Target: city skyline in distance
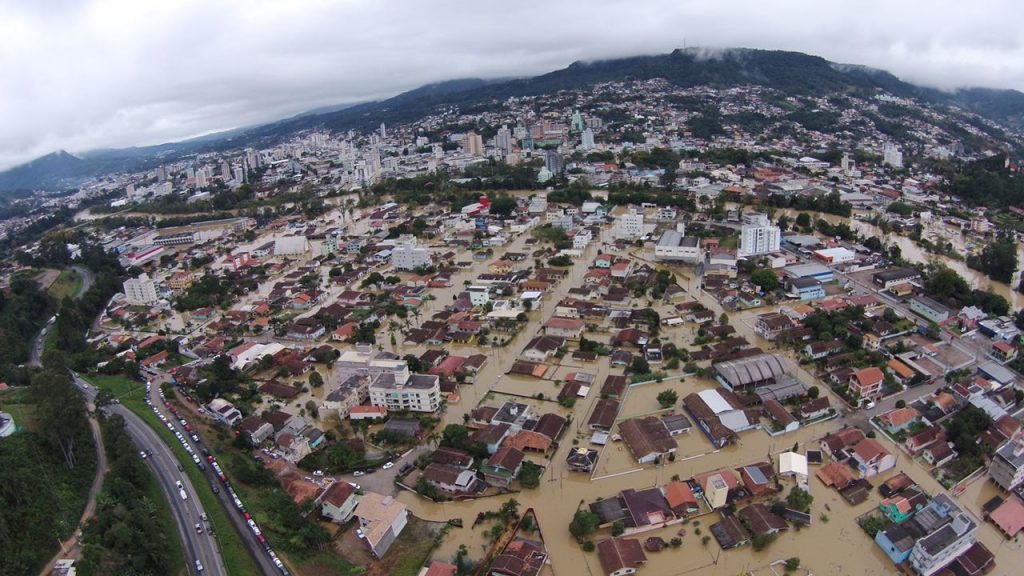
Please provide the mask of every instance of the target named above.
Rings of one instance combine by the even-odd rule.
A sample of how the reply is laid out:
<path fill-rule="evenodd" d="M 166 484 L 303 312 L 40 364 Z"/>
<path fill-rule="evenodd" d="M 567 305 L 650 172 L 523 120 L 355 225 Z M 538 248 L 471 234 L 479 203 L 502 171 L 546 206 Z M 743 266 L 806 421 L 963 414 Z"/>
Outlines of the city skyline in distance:
<path fill-rule="evenodd" d="M 882 2 L 863 2 L 847 7 L 822 7 L 819 3 L 797 2 L 773 8 L 750 2 L 698 3 L 646 2 L 627 6 L 576 2 L 486 7 L 456 1 L 442 4 L 335 2 L 190 2 L 146 7 L 119 1 L 100 0 L 67 4 L 58 14 L 25 1 L 0 7 L 0 30 L 7 40 L 0 49 L 0 70 L 13 88 L 0 95 L 0 116 L 6 131 L 0 138 L 0 170 L 60 149 L 76 153 L 97 149 L 157 144 L 274 121 L 317 108 L 381 99 L 425 84 L 457 78 L 533 76 L 562 68 L 575 61 L 663 53 L 685 46 L 734 46 L 801 51 L 833 61 L 884 69 L 911 83 L 948 89 L 965 86 L 1024 88 L 1024 47 L 1009 15 L 1022 10 L 1010 2 L 988 2 L 982 7 L 940 2 L 894 8 Z M 706 55 L 714 58 L 717 48 L 707 48 Z"/>

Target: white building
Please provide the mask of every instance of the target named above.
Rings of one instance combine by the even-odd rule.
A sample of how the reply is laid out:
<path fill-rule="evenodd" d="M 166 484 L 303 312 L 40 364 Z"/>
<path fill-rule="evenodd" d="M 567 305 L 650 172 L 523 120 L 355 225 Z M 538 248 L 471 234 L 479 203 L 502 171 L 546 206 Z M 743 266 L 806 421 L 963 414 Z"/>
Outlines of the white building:
<path fill-rule="evenodd" d="M 511 154 L 513 150 L 513 140 L 511 130 L 505 125 L 503 125 L 497 132 L 495 139 L 495 146 L 501 151 L 503 155 L 507 156 Z"/>
<path fill-rule="evenodd" d="M 391 264 L 398 270 L 413 270 L 422 266 L 429 266 L 431 262 L 429 250 L 427 247 L 418 245 L 414 237 L 409 236 L 401 238 L 396 242 L 391 254 Z"/>
<path fill-rule="evenodd" d="M 664 232 L 655 248 L 655 259 L 661 261 L 675 261 L 691 263 L 698 263 L 701 259 L 701 254 L 700 239 L 697 237 L 686 237 L 680 232 L 673 230 L 669 230 Z"/>
<path fill-rule="evenodd" d="M 771 224 L 766 214 L 757 213 L 744 214 L 744 223 L 741 228 L 741 238 L 738 252 L 740 256 L 761 255 L 779 251 L 781 240 L 781 231 L 779 227 Z"/>
<path fill-rule="evenodd" d="M 613 229 L 613 235 L 615 239 L 624 239 L 631 240 L 639 238 L 643 235 L 644 223 L 644 214 L 638 211 L 634 208 L 630 208 L 629 213 L 619 216 L 615 221 Z"/>
<path fill-rule="evenodd" d="M 594 134 L 592 129 L 589 127 L 583 130 L 581 138 L 581 145 L 584 150 L 592 150 L 595 146 Z"/>
<path fill-rule="evenodd" d="M 309 242 L 305 236 L 283 236 L 275 239 L 274 252 L 274 256 L 282 256 L 299 255 L 304 254 L 309 251 Z"/>
<path fill-rule="evenodd" d="M 903 155 L 898 146 L 892 143 L 887 143 L 883 145 L 883 164 L 896 168 L 903 168 Z"/>
<path fill-rule="evenodd" d="M 468 289 L 470 300 L 473 306 L 483 306 L 490 302 L 489 289 L 487 286 L 470 286 Z"/>
<path fill-rule="evenodd" d="M 588 229 L 584 228 L 577 231 L 573 236 L 573 250 L 584 250 L 593 238 L 592 232 Z"/>
<path fill-rule="evenodd" d="M 159 300 L 156 282 L 144 273 L 135 278 L 129 279 L 123 283 L 123 287 L 127 302 L 132 305 L 151 305 L 155 303 Z"/>
<path fill-rule="evenodd" d="M 383 407 L 390 411 L 434 412 L 439 408 L 441 397 L 438 375 L 416 374 L 410 373 L 406 362 L 396 363 L 394 371 L 381 373 L 371 384 L 369 390 L 371 405 Z"/>

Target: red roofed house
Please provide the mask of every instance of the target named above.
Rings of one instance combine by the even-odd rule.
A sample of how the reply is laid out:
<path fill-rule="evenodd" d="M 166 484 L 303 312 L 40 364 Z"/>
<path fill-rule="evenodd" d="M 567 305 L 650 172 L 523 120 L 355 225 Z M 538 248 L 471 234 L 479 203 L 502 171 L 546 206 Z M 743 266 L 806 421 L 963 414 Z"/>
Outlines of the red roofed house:
<path fill-rule="evenodd" d="M 878 367 L 869 367 L 855 371 L 850 377 L 849 384 L 849 390 L 852 395 L 856 395 L 862 399 L 875 399 L 881 397 L 882 393 L 882 385 L 884 381 L 884 374 Z"/>
<path fill-rule="evenodd" d="M 577 340 L 581 338 L 585 324 L 584 320 L 565 318 L 555 316 L 547 320 L 544 325 L 545 333 L 549 335 L 570 339 Z"/>
<path fill-rule="evenodd" d="M 856 463 L 862 477 L 867 478 L 886 471 L 896 466 L 896 457 L 885 449 L 880 443 L 873 439 L 866 438 L 856 444 L 851 451 L 851 457 Z"/>
<path fill-rule="evenodd" d="M 648 560 L 647 559 L 639 540 L 628 538 L 612 538 L 600 542 L 597 546 L 599 559 L 603 569 L 608 576 L 626 576 L 635 573 L 637 568 Z"/>
<path fill-rule="evenodd" d="M 323 494 L 321 498 L 321 511 L 322 515 L 337 523 L 345 523 L 350 519 L 357 503 L 354 487 L 347 482 L 342 481 L 331 484 Z"/>
<path fill-rule="evenodd" d="M 694 513 L 699 511 L 699 505 L 695 495 L 690 487 L 686 482 L 678 481 L 673 481 L 664 486 L 663 491 L 666 499 L 673 512 L 679 516 L 683 516 Z"/>

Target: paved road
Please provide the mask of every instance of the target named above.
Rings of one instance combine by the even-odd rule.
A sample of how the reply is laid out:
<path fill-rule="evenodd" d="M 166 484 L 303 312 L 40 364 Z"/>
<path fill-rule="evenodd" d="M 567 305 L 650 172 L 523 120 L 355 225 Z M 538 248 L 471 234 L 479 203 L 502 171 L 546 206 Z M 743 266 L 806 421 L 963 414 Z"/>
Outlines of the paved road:
<path fill-rule="evenodd" d="M 281 573 L 271 560 L 263 546 L 257 539 L 240 513 L 231 500 L 230 496 L 226 490 L 220 490 L 216 496 L 227 511 L 227 515 L 236 531 L 240 534 L 242 540 L 249 552 L 265 576 L 277 575 Z M 177 426 L 177 419 L 165 407 L 159 393 L 159 388 L 162 383 L 169 381 L 169 376 L 165 373 L 157 371 L 158 376 L 153 379 L 150 394 L 150 400 L 155 408 Z M 204 474 L 211 485 L 220 487 L 220 482 L 211 466 L 207 466 Z M 196 454 L 202 454 L 200 443 L 193 442 L 184 429 L 180 430 Z"/>
<path fill-rule="evenodd" d="M 116 404 L 104 408 L 105 412 L 122 415 L 126 424 L 126 430 L 140 449 L 152 451 L 152 455 L 145 460 L 154 473 L 169 505 L 181 540 L 188 573 L 199 574 L 195 562 L 199 559 L 204 569 L 201 574 L 213 576 L 224 576 L 226 572 L 216 541 L 204 526 L 203 534 L 198 534 L 193 526 L 197 523 L 205 524 L 201 518 L 204 511 L 188 476 L 177 469 L 179 463 L 171 450 L 148 424 L 122 405 Z M 76 375 L 75 382 L 90 403 L 94 400 L 97 390 Z M 182 500 L 176 484 L 179 480 L 189 498 Z"/>
<path fill-rule="evenodd" d="M 53 319 L 51 319 L 40 331 L 33 340 L 29 360 L 27 364 L 30 367 L 41 367 L 41 357 L 43 350 L 46 336 L 53 325 Z M 79 298 L 90 288 L 94 281 L 94 275 L 89 269 L 75 264 L 71 269 L 82 278 L 82 283 L 74 298 Z"/>

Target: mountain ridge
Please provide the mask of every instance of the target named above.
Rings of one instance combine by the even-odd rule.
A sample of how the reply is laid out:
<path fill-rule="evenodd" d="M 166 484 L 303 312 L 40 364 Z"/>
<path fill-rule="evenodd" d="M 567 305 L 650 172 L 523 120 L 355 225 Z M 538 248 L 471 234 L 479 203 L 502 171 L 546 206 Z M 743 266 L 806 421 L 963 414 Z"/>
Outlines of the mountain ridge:
<path fill-rule="evenodd" d="M 320 111 L 314 110 L 267 124 L 217 133 L 182 142 L 130 148 L 85 152 L 79 157 L 54 153 L 0 173 L 0 190 L 27 188 L 55 189 L 82 178 L 111 171 L 139 169 L 188 154 L 215 151 L 230 147 L 266 145 L 298 131 L 321 127 L 336 130 L 374 130 L 380 123 L 397 124 L 412 121 L 435 111 L 439 106 L 469 107 L 517 96 L 532 96 L 568 89 L 578 89 L 604 82 L 661 78 L 683 87 L 706 85 L 718 88 L 752 84 L 773 88 L 792 95 L 809 96 L 852 94 L 868 97 L 882 90 L 901 97 L 916 98 L 934 104 L 958 106 L 1010 127 L 1024 128 L 1024 92 L 986 88 L 964 88 L 949 92 L 908 83 L 887 71 L 854 64 L 835 63 L 818 56 L 788 51 L 735 48 L 721 49 L 688 48 L 664 54 L 573 62 L 564 68 L 532 77 L 495 79 L 465 78 L 432 83 L 380 100 Z"/>

